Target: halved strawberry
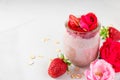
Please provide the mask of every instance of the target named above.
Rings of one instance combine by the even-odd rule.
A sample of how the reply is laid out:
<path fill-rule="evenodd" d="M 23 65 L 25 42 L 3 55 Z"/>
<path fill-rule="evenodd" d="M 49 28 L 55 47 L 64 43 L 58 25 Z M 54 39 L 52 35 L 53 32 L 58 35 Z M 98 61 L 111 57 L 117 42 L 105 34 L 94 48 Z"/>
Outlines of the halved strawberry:
<path fill-rule="evenodd" d="M 68 71 L 68 65 L 70 65 L 71 64 L 68 59 L 65 59 L 63 54 L 58 58 L 53 59 L 51 63 L 50 64 L 49 68 L 48 69 L 48 73 L 52 78 L 56 78 L 62 75 L 66 72 L 67 69 Z"/>
<path fill-rule="evenodd" d="M 85 32 L 80 26 L 80 18 L 78 18 L 73 15 L 69 15 L 68 27 L 73 30 L 75 31 L 84 32 Z"/>
<path fill-rule="evenodd" d="M 77 26 L 75 27 L 79 26 L 79 19 L 73 15 L 69 15 L 69 22 L 73 24 L 71 25 L 67 25 L 70 26 Z"/>
<path fill-rule="evenodd" d="M 120 31 L 113 27 L 112 26 L 106 27 L 103 26 L 100 32 L 100 37 L 101 35 L 102 39 L 105 39 L 109 37 L 110 38 L 113 40 L 117 41 L 120 40 Z"/>

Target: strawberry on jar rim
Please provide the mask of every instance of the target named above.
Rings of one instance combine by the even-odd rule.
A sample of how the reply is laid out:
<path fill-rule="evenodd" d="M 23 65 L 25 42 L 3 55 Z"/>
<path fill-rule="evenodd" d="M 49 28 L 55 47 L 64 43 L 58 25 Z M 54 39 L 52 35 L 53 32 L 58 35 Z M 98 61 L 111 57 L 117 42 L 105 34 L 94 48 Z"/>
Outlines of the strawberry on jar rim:
<path fill-rule="evenodd" d="M 84 31 L 80 28 L 79 23 L 79 18 L 78 18 L 71 14 L 70 16 L 69 14 L 69 20 L 67 24 L 69 27 L 71 29 L 75 31 L 80 31 L 80 32 Z"/>
<path fill-rule="evenodd" d="M 74 24 L 72 25 L 68 25 L 70 26 L 74 26 L 73 25 L 75 26 L 78 27 L 79 25 L 79 19 L 73 15 L 69 15 L 69 22 Z"/>

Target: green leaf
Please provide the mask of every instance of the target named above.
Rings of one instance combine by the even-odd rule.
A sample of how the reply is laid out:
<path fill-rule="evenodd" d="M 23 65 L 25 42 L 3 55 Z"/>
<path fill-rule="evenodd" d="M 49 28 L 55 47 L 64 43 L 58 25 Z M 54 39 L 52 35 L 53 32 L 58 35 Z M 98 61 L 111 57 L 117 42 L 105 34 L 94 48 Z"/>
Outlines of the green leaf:
<path fill-rule="evenodd" d="M 103 26 L 102 27 L 100 31 L 100 35 L 102 39 L 105 39 L 109 37 L 109 30 L 108 29 L 110 28 Z"/>
<path fill-rule="evenodd" d="M 68 58 L 67 60 L 64 56 L 65 55 L 61 53 L 61 54 L 57 56 L 61 59 L 69 66 L 71 65 L 71 63 Z"/>
<path fill-rule="evenodd" d="M 62 54 L 58 55 L 59 58 L 64 60 L 64 54 L 60 53 Z"/>
<path fill-rule="evenodd" d="M 68 66 L 72 65 L 71 64 L 71 62 L 67 62 Z"/>

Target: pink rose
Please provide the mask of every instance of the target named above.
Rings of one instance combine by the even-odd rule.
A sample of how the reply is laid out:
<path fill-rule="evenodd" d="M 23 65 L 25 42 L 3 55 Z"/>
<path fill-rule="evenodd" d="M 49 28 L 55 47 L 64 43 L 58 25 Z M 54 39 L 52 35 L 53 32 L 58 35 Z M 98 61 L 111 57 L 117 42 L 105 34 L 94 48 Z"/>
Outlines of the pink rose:
<path fill-rule="evenodd" d="M 93 13 L 89 13 L 85 15 L 83 15 L 81 16 L 80 21 L 80 27 L 87 31 L 94 30 L 98 25 L 97 18 L 95 14 Z"/>
<path fill-rule="evenodd" d="M 111 64 L 110 64 L 104 60 L 103 59 L 99 59 L 97 60 L 96 60 L 90 64 L 90 70 L 86 70 L 85 73 L 85 77 L 86 75 L 87 80 L 114 80 L 115 73 L 113 68 L 112 68 Z"/>
<path fill-rule="evenodd" d="M 109 63 L 111 64 L 115 71 L 116 72 L 120 72 L 120 42 L 114 41 L 110 38 L 107 38 L 105 42 L 103 44 L 100 49 L 100 58 L 101 58 L 105 60 Z"/>

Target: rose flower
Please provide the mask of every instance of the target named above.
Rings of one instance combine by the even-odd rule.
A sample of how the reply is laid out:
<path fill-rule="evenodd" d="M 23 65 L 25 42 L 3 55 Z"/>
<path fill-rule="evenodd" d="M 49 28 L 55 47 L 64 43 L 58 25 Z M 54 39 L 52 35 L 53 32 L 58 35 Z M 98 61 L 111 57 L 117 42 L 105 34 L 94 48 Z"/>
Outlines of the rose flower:
<path fill-rule="evenodd" d="M 103 59 L 99 59 L 94 61 L 90 64 L 90 70 L 86 70 L 85 73 L 86 79 L 89 80 L 114 80 L 115 73 L 113 68 L 112 68 L 111 64 L 110 64 L 104 60 Z"/>
<path fill-rule="evenodd" d="M 95 29 L 98 25 L 97 18 L 95 14 L 93 13 L 89 13 L 85 15 L 83 15 L 81 16 L 80 21 L 80 27 L 86 30 L 86 31 L 90 31 Z"/>
<path fill-rule="evenodd" d="M 100 58 L 101 58 L 107 61 L 107 62 L 111 64 L 115 71 L 116 72 L 120 72 L 120 42 L 113 41 L 112 39 L 108 38 L 109 39 L 105 39 L 107 40 L 105 41 L 100 49 Z"/>

